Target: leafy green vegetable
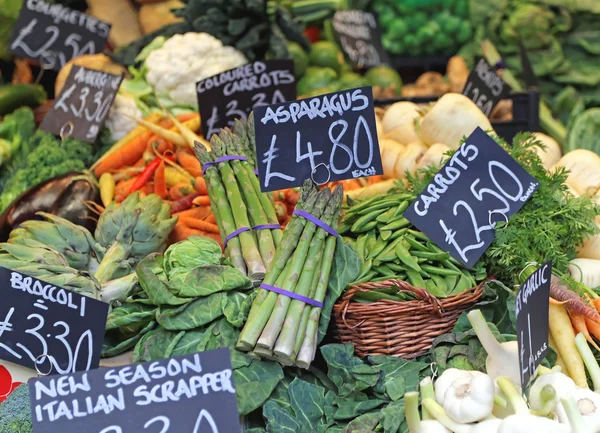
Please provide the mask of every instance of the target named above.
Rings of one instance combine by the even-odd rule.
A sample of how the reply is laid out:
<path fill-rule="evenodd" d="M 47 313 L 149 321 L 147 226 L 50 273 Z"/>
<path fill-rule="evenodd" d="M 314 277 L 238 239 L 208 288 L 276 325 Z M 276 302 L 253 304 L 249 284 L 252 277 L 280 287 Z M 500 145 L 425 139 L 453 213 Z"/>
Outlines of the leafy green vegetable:
<path fill-rule="evenodd" d="M 207 297 L 201 297 L 194 300 L 185 305 L 177 307 L 161 307 L 156 316 L 158 323 L 167 330 L 190 330 L 205 325 L 222 316 L 221 303 L 223 293 L 215 293 Z"/>
<path fill-rule="evenodd" d="M 171 278 L 174 272 L 193 269 L 200 266 L 221 264 L 222 252 L 221 248 L 217 242 L 210 238 L 199 236 L 191 236 L 184 242 L 180 242 L 173 244 L 166 249 L 164 256 L 164 268 Z M 197 254 L 200 250 L 203 254 Z"/>

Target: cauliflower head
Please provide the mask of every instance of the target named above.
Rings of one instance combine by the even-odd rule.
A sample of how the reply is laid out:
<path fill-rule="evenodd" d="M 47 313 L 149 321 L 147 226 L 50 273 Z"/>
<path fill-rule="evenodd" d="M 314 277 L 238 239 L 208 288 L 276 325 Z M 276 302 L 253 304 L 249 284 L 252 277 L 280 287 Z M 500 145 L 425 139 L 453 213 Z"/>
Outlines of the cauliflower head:
<path fill-rule="evenodd" d="M 247 63 L 246 57 L 239 51 L 232 47 L 223 45 L 221 41 L 206 33 L 196 33 L 190 32 L 182 35 L 176 35 L 167 40 L 162 47 L 151 52 L 145 61 L 145 65 L 147 69 L 146 80 L 154 89 L 157 95 L 166 96 L 179 105 L 195 106 L 197 102 L 195 83 L 201 80 Z"/>
<path fill-rule="evenodd" d="M 117 141 L 123 138 L 126 134 L 137 126 L 137 123 L 133 120 L 125 116 L 126 115 L 135 118 L 142 118 L 142 113 L 138 108 L 134 99 L 120 94 L 117 94 L 105 122 L 105 126 L 109 129 L 112 140 Z"/>

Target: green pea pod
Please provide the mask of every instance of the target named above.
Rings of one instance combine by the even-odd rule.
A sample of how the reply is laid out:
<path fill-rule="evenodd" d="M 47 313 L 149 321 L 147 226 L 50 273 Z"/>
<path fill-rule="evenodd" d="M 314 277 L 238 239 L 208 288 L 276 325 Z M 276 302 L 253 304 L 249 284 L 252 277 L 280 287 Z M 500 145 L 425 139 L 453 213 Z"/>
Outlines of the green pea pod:
<path fill-rule="evenodd" d="M 411 224 L 410 223 L 406 218 L 402 217 L 399 218 L 386 225 L 381 228 L 381 230 L 397 230 L 407 226 Z"/>
<path fill-rule="evenodd" d="M 357 233 L 362 233 L 367 232 L 377 227 L 378 223 L 378 222 L 374 220 L 369 222 L 358 228 L 355 228 L 353 225 L 352 232 Z"/>
<path fill-rule="evenodd" d="M 458 275 L 447 275 L 449 276 L 444 276 L 444 279 L 446 284 L 448 288 L 448 293 L 452 295 L 454 288 L 455 288 L 457 283 L 458 283 L 459 277 Z"/>
<path fill-rule="evenodd" d="M 446 260 L 450 257 L 449 253 L 445 252 L 439 252 L 419 251 L 415 251 L 411 252 L 411 254 L 416 257 L 434 261 L 441 261 Z"/>
<path fill-rule="evenodd" d="M 461 275 L 456 286 L 451 293 L 452 295 L 456 295 L 461 293 L 473 287 L 469 279 L 466 275 L 462 274 Z"/>
<path fill-rule="evenodd" d="M 402 215 L 403 213 L 408 207 L 410 203 L 409 201 L 404 201 L 400 203 L 395 210 L 394 215 L 394 217 L 397 217 Z"/>
<path fill-rule="evenodd" d="M 408 249 L 406 248 L 402 242 L 399 242 L 395 247 L 395 252 L 399 260 L 411 269 L 417 272 L 421 271 L 421 267 L 410 253 Z"/>
<path fill-rule="evenodd" d="M 406 273 L 410 284 L 417 288 L 426 288 L 426 286 L 425 282 L 419 273 L 415 271 L 411 270 L 407 270 Z"/>
<path fill-rule="evenodd" d="M 358 218 L 353 224 L 351 228 L 352 232 L 361 232 L 368 231 L 363 228 L 373 223 L 374 223 L 371 228 L 377 225 L 377 221 L 375 221 L 376 217 L 385 212 L 385 209 L 381 209 L 369 213 Z"/>
<path fill-rule="evenodd" d="M 356 249 L 357 253 L 362 260 L 364 261 L 365 257 L 366 257 L 365 250 L 365 244 L 367 240 L 367 236 L 368 235 L 364 234 L 360 236 L 359 236 L 356 242 Z"/>
<path fill-rule="evenodd" d="M 383 300 L 402 301 L 403 299 L 398 297 L 398 296 L 381 293 L 372 291 L 368 292 L 357 292 L 353 299 L 354 300 L 364 300 L 372 302 Z"/>
<path fill-rule="evenodd" d="M 408 268 L 397 263 L 391 262 L 386 264 L 389 268 L 396 272 L 405 272 L 407 269 Z"/>
<path fill-rule="evenodd" d="M 409 243 L 410 247 L 411 247 L 419 251 L 426 252 L 428 251 L 426 246 L 420 243 L 420 242 L 408 235 L 407 235 L 403 238 Z"/>
<path fill-rule="evenodd" d="M 404 228 L 394 231 L 393 232 L 391 238 L 390 236 L 390 240 L 395 240 L 399 238 L 404 236 L 408 230 L 408 228 Z"/>
<path fill-rule="evenodd" d="M 428 242 L 430 241 L 429 239 L 426 235 L 419 231 L 410 229 L 409 232 L 414 237 L 424 242 Z"/>
<path fill-rule="evenodd" d="M 438 275 L 432 274 L 431 279 L 435 284 L 438 288 L 438 289 L 444 293 L 444 296 L 448 296 L 447 295 L 450 291 L 448 287 L 444 278 Z"/>
<path fill-rule="evenodd" d="M 429 273 L 443 276 L 452 275 L 463 275 L 460 271 L 456 271 L 456 270 L 439 267 L 434 266 L 430 265 L 422 265 L 423 270 L 424 270 Z"/>
<path fill-rule="evenodd" d="M 372 230 L 367 233 L 367 238 L 365 244 L 365 259 L 369 259 L 373 250 L 374 249 L 377 242 L 377 238 L 374 230 Z"/>
<path fill-rule="evenodd" d="M 454 270 L 457 273 L 461 273 L 461 271 L 459 267 L 458 267 L 453 263 L 449 260 L 440 261 L 442 262 L 440 263 L 446 268 Z"/>
<path fill-rule="evenodd" d="M 390 230 L 381 230 L 380 233 L 380 237 L 384 240 L 386 241 L 389 240 L 392 235 L 393 232 Z"/>
<path fill-rule="evenodd" d="M 367 259 L 369 259 L 377 257 L 387 246 L 388 245 L 386 241 L 380 238 L 376 238 L 376 241 L 374 246 L 372 250 L 370 250 Z"/>
<path fill-rule="evenodd" d="M 372 266 L 372 260 L 365 260 L 361 265 L 359 273 L 359 278 L 361 278 L 365 275 L 371 270 Z"/>
<path fill-rule="evenodd" d="M 373 205 L 367 208 L 363 209 L 362 209 L 357 213 L 360 215 L 365 215 L 373 211 L 378 210 L 384 209 L 387 211 L 391 210 L 396 208 L 399 202 L 398 200 L 386 200 L 381 202 L 380 202 Z"/>
<path fill-rule="evenodd" d="M 389 278 L 394 277 L 396 273 L 385 265 L 373 266 L 373 270 L 384 276 L 391 277 Z"/>
<path fill-rule="evenodd" d="M 385 224 L 389 223 L 389 222 L 394 216 L 395 208 L 390 208 L 392 209 L 389 209 L 385 212 L 378 216 L 377 216 L 376 220 L 381 223 Z"/>
<path fill-rule="evenodd" d="M 339 225 L 337 229 L 338 233 L 342 234 L 342 235 L 346 233 L 351 229 L 351 225 L 347 224 L 344 221 L 343 223 Z"/>
<path fill-rule="evenodd" d="M 444 298 L 448 295 L 443 291 L 435 284 L 433 280 L 426 280 L 425 283 L 425 287 L 428 292 L 432 295 L 438 298 Z"/>
<path fill-rule="evenodd" d="M 358 279 L 352 283 L 350 284 L 353 285 L 369 282 L 373 281 L 373 279 L 377 274 L 377 272 L 373 271 L 369 271 L 366 275 Z"/>
<path fill-rule="evenodd" d="M 391 261 L 396 259 L 395 248 L 395 247 L 398 243 L 403 241 L 403 238 L 398 238 L 387 244 L 389 245 L 374 259 L 377 261 L 385 262 L 386 261 Z"/>

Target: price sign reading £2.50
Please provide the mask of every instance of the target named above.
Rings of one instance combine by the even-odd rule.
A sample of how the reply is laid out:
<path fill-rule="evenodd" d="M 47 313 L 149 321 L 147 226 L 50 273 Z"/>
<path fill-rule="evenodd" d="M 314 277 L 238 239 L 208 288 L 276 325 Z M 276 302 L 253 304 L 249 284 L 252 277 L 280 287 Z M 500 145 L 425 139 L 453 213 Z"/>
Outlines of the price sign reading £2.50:
<path fill-rule="evenodd" d="M 11 270 L 0 267 L 0 296 L 3 300 L 0 304 L 0 358 L 32 369 L 36 369 L 43 374 L 62 374 L 98 368 L 104 337 L 108 308 L 108 304 L 47 283 Z"/>
<path fill-rule="evenodd" d="M 473 266 L 493 241 L 495 226 L 498 222 L 508 222 L 510 217 L 516 213 L 539 187 L 539 183 L 490 137 L 481 128 L 477 128 L 466 140 L 404 213 L 405 217 L 435 243 L 469 268 Z"/>
<path fill-rule="evenodd" d="M 57 377 L 45 377 L 29 382 L 34 433 L 237 433 L 241 431 L 239 420 L 229 349 L 220 349 L 185 356 L 170 358 L 116 368 L 103 369 Z"/>
<path fill-rule="evenodd" d="M 498 76 L 494 68 L 488 64 L 484 58 L 479 58 L 469 76 L 462 93 L 469 98 L 489 117 L 492 111 L 499 101 L 508 97 L 510 90 L 509 86 Z"/>
<path fill-rule="evenodd" d="M 259 61 L 241 66 L 201 81 L 197 83 L 197 95 L 201 119 L 207 119 L 201 123 L 204 136 L 208 139 L 222 128 L 231 127 L 236 119 L 245 119 L 256 106 L 275 104 L 296 99 L 296 86 L 293 61 L 288 59 L 277 59 L 279 60 Z"/>
<path fill-rule="evenodd" d="M 254 111 L 254 118 L 256 141 L 256 155 L 261 186 L 261 190 L 265 192 L 299 186 L 309 177 L 317 184 L 346 179 L 378 175 L 383 173 L 381 158 L 377 136 L 372 91 L 371 87 L 362 87 L 281 104 L 262 107 L 257 107 Z"/>
<path fill-rule="evenodd" d="M 111 25 L 95 18 L 59 4 L 50 4 L 40 0 L 24 0 L 19 17 L 16 23 L 10 45 L 10 51 L 19 57 L 26 57 L 47 65 L 51 69 L 58 70 L 73 58 L 88 54 L 102 53 L 110 31 Z"/>
<path fill-rule="evenodd" d="M 517 325 L 517 338 L 519 346 L 519 360 L 521 372 L 521 381 L 522 389 L 525 390 L 531 378 L 535 376 L 535 371 L 549 351 L 548 345 L 549 325 L 549 309 L 550 287 L 552 275 L 552 262 L 550 261 L 537 269 L 529 276 L 518 292 L 516 299 L 515 309 Z"/>
<path fill-rule="evenodd" d="M 78 66 L 73 66 L 61 92 L 57 97 L 51 109 L 44 118 L 40 128 L 53 134 L 63 136 L 65 132 L 65 126 L 71 124 L 71 129 L 65 135 L 90 143 L 94 142 L 117 94 L 123 75 L 117 75 L 89 69 Z"/>

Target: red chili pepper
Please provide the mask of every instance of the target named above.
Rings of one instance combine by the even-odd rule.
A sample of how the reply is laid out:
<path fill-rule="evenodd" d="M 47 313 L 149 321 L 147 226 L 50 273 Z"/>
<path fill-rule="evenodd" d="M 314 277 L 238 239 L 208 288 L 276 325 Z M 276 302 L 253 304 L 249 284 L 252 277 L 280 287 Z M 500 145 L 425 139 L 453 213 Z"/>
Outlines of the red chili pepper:
<path fill-rule="evenodd" d="M 140 189 L 149 182 L 150 178 L 151 179 L 163 160 L 166 159 L 170 161 L 174 161 L 174 157 L 169 155 L 164 157 L 157 157 L 148 164 L 144 170 L 139 176 L 131 187 L 129 192 L 132 193 Z"/>
<path fill-rule="evenodd" d="M 304 34 L 309 40 L 311 44 L 316 42 L 320 40 L 321 34 L 321 30 L 317 27 L 309 27 L 304 30 Z"/>

